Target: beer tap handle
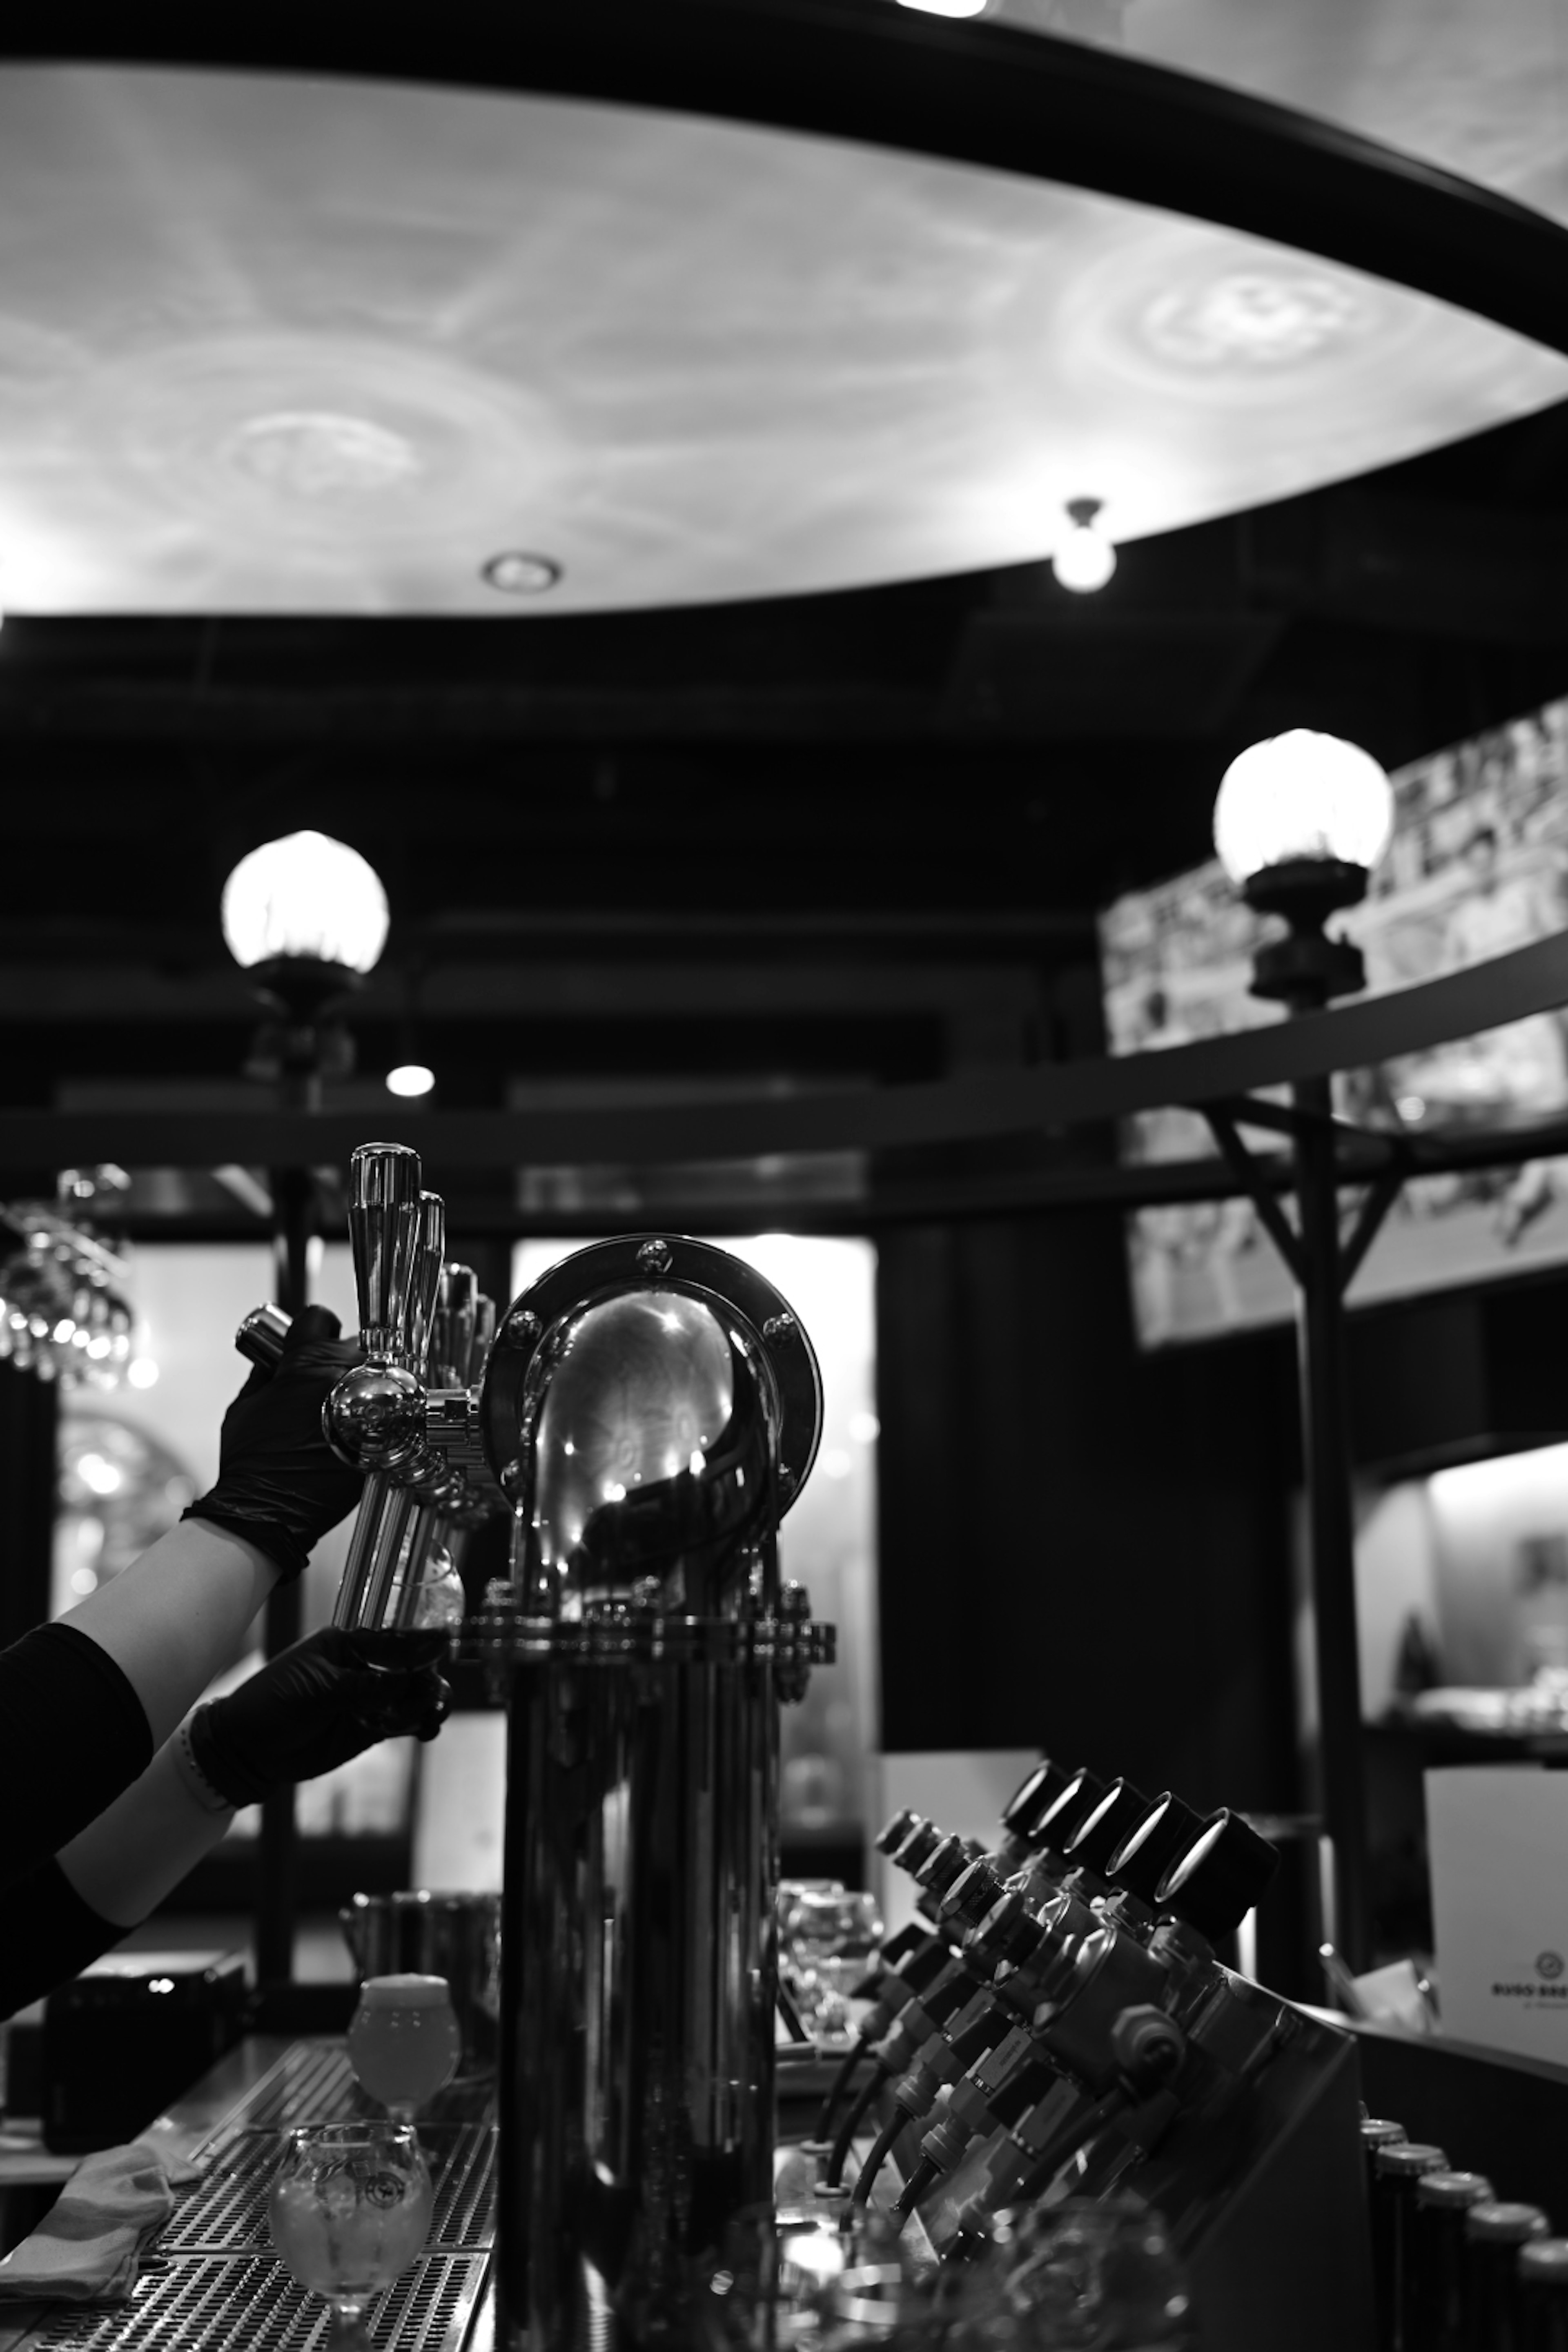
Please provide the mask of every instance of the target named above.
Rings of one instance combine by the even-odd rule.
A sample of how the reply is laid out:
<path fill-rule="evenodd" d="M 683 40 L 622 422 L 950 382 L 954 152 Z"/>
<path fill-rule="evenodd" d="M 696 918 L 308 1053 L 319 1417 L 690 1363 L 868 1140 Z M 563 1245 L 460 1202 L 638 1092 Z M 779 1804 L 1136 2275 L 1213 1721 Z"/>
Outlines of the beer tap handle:
<path fill-rule="evenodd" d="M 418 1197 L 417 1236 L 405 1297 L 404 1321 L 405 1363 L 419 1376 L 425 1377 L 431 1363 L 437 1304 L 442 1286 L 446 1242 L 446 1209 L 443 1198 L 433 1192 L 422 1191 Z"/>
<path fill-rule="evenodd" d="M 281 1358 L 285 1338 L 291 1326 L 291 1318 L 275 1305 L 268 1303 L 250 1311 L 242 1320 L 237 1332 L 235 1345 L 237 1351 L 255 1366 L 274 1370 Z"/>
<path fill-rule="evenodd" d="M 446 1351 L 441 1385 L 458 1389 L 468 1385 L 471 1376 L 469 1370 L 479 1296 L 478 1278 L 472 1267 L 452 1262 L 446 1267 L 443 1284 L 443 1297 L 447 1317 Z"/>
<path fill-rule="evenodd" d="M 333 1625 L 351 1631 L 382 1627 L 394 1575 L 416 1504 L 411 1489 L 395 1483 L 386 1471 L 370 1471 L 364 1483 L 333 1612 Z"/>
<path fill-rule="evenodd" d="M 416 1625 L 421 1601 L 425 1577 L 433 1550 L 447 1542 L 450 1517 L 441 1503 L 422 1501 L 413 1517 L 393 1622 L 395 1630 L 410 1630 Z"/>
<path fill-rule="evenodd" d="M 481 1293 L 477 1298 L 473 1337 L 466 1369 L 466 1385 L 474 1386 L 481 1380 L 495 1335 L 498 1318 L 497 1301 Z"/>
<path fill-rule="evenodd" d="M 351 1157 L 348 1218 L 358 1296 L 362 1341 L 370 1362 L 401 1362 L 406 1337 L 408 1300 L 419 1234 L 421 1168 L 418 1154 L 407 1146 L 377 1143 L 358 1147 Z"/>

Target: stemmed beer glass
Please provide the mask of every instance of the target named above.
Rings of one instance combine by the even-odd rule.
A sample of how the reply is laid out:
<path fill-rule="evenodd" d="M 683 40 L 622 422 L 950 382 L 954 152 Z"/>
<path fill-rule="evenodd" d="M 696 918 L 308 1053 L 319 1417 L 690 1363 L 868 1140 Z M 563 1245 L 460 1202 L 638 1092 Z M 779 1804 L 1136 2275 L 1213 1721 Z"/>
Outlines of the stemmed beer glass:
<path fill-rule="evenodd" d="M 333 2315 L 331 2340 L 337 2347 L 366 2352 L 365 2313 L 370 2300 L 410 2265 L 426 2242 L 434 2204 L 431 2177 L 416 2132 L 411 2124 L 366 2120 L 303 2126 L 293 2129 L 268 2199 L 271 2235 L 283 2263 L 298 2282 L 331 2302 Z"/>
<path fill-rule="evenodd" d="M 368 1978 L 363 1981 L 348 2035 L 349 2062 L 363 2090 L 384 2105 L 395 2120 L 412 2124 L 418 2110 L 455 2078 L 460 2056 L 461 2038 L 446 1979 L 437 1976 L 405 1974 Z"/>

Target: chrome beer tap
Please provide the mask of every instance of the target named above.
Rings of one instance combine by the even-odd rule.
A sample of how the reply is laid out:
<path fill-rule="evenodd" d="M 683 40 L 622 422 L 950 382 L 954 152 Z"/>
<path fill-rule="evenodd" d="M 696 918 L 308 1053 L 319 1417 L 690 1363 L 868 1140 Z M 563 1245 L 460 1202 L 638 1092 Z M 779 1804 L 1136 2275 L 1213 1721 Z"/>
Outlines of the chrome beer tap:
<path fill-rule="evenodd" d="M 456 1578 L 458 1554 L 469 1530 L 508 1507 L 493 1481 L 455 1460 L 456 1448 L 443 1450 L 438 1437 L 426 1440 L 427 1465 L 413 1487 L 416 1506 L 395 1606 L 394 1622 L 400 1630 L 416 1624 L 423 1585 L 435 1565 L 444 1560 L 446 1572 Z M 479 1292 L 472 1268 L 449 1263 L 442 1269 L 427 1359 L 426 1419 L 445 1427 L 456 1417 L 446 1409 L 445 1400 L 461 1395 L 465 1423 L 484 1371 L 495 1329 L 496 1304 Z M 431 1399 L 444 1400 L 431 1414 Z"/>
<path fill-rule="evenodd" d="M 415 1507 L 415 1486 L 437 1465 L 426 1443 L 426 1393 L 422 1376 L 445 1252 L 445 1209 L 437 1195 L 421 1192 L 419 1156 L 406 1146 L 375 1144 L 359 1148 L 352 1158 L 348 1220 L 353 1255 L 364 1362 L 344 1375 L 327 1402 L 322 1422 L 329 1441 L 344 1460 L 366 1472 L 366 1483 L 332 1617 L 340 1628 L 374 1628 L 384 1623 L 395 1571 Z"/>
<path fill-rule="evenodd" d="M 367 1474 L 332 1619 L 342 1628 L 410 1627 L 417 1622 L 422 1584 L 429 1562 L 452 1535 L 508 1507 L 486 1463 L 478 1426 L 479 1388 L 495 1328 L 495 1306 L 480 1295 L 472 1268 L 445 1263 L 446 1212 L 440 1196 L 421 1189 L 419 1155 L 404 1145 L 373 1143 L 354 1152 L 351 1167 L 349 1221 L 365 1361 L 345 1375 L 328 1401 L 322 1425 L 336 1452 Z M 237 1348 L 255 1363 L 277 1363 L 289 1320 L 268 1305 L 248 1314 L 237 1335 Z"/>

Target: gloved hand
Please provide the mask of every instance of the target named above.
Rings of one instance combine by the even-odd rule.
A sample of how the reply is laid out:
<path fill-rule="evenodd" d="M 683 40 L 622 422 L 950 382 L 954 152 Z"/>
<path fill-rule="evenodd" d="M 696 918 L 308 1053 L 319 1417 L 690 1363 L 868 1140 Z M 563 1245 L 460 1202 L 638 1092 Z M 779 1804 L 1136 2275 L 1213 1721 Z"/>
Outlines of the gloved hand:
<path fill-rule="evenodd" d="M 314 1542 L 353 1512 L 359 1499 L 363 1475 L 343 1464 L 328 1445 L 321 1425 L 324 1402 L 344 1372 L 363 1359 L 358 1344 L 341 1339 L 338 1318 L 326 1307 L 310 1307 L 295 1318 L 275 1370 L 258 1366 L 231 1404 L 222 1424 L 217 1483 L 182 1514 L 219 1526 L 255 1543 L 290 1580 L 302 1572 Z"/>
<path fill-rule="evenodd" d="M 235 1691 L 197 1709 L 189 1725 L 190 1748 L 202 1776 L 235 1807 L 258 1802 L 277 1787 L 327 1772 L 385 1738 L 412 1732 L 425 1741 L 435 1738 L 448 1709 L 452 1694 L 438 1667 L 450 1648 L 445 1630 L 366 1632 L 328 1628 L 298 1643 L 262 1667 Z"/>

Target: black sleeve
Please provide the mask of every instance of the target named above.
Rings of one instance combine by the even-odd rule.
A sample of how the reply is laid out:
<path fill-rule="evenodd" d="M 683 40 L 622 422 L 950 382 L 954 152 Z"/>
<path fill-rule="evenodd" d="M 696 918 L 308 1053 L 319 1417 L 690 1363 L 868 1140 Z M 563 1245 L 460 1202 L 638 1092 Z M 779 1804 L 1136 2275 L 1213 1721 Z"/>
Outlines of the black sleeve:
<path fill-rule="evenodd" d="M 26 1878 L 91 1822 L 147 1768 L 154 1752 L 151 1727 L 138 1695 L 123 1672 L 96 1642 L 64 1622 L 37 1628 L 0 1653 L 0 1892 Z"/>
<path fill-rule="evenodd" d="M 25 1881 L 10 1889 L 6 1901 L 7 1933 L 0 1940 L 0 2020 L 5 2020 L 76 1974 L 131 1932 L 127 1927 L 103 1920 L 79 1895 L 53 1858 Z"/>

